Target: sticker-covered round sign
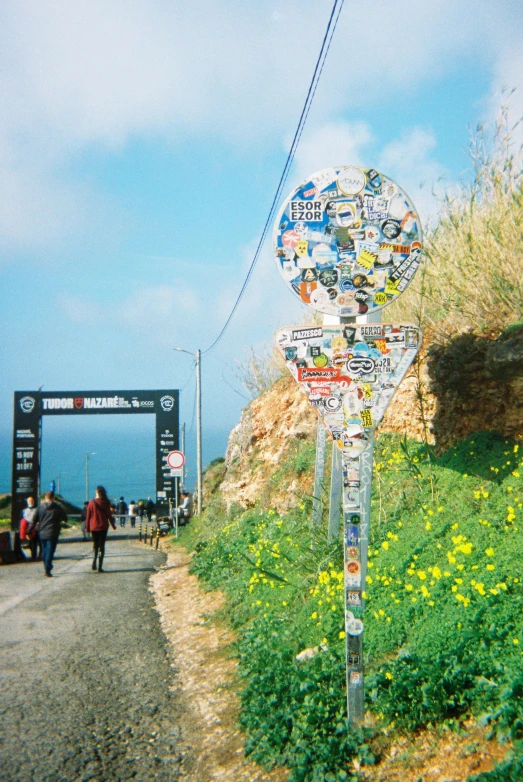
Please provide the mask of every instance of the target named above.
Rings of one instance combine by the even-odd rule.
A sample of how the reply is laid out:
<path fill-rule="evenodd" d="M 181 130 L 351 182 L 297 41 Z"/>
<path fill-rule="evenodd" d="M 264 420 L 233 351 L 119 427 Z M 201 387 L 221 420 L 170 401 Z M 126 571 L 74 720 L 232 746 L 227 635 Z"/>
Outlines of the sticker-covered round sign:
<path fill-rule="evenodd" d="M 304 303 L 325 314 L 354 317 L 379 309 L 389 304 L 407 288 L 419 266 L 422 243 L 421 224 L 414 205 L 405 192 L 387 176 L 373 169 L 346 166 L 325 169 L 313 175 L 292 192 L 281 209 L 274 231 L 274 250 L 279 270 L 287 285 Z"/>

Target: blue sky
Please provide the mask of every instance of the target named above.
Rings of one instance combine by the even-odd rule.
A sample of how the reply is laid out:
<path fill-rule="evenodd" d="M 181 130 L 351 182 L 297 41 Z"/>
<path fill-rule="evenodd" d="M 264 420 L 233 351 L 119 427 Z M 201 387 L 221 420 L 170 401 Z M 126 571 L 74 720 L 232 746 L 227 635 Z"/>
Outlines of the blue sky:
<path fill-rule="evenodd" d="M 0 313 L 1 324 L 0 433 L 10 434 L 13 390 L 44 387 L 50 390 L 183 387 L 190 374 L 191 360 L 171 348 L 205 349 L 216 337 L 236 297 L 264 223 L 300 112 L 331 7 L 331 0 L 267 2 L 204 0 L 197 5 L 171 0 L 6 0 L 0 8 L 3 44 L 0 56 Z M 470 127 L 495 117 L 503 87 L 516 88 L 510 104 L 514 118 L 523 114 L 522 6 L 517 1 L 428 0 L 421 5 L 410 0 L 356 4 L 346 1 L 286 191 L 312 171 L 338 163 L 378 167 L 405 187 L 425 217 L 435 211 L 432 186 L 442 189 L 456 181 L 469 165 L 465 151 Z M 302 317 L 303 311 L 280 279 L 267 242 L 247 293 L 225 337 L 203 363 L 205 458 L 216 456 L 245 403 L 235 369 L 250 347 L 270 342 L 275 329 Z M 190 424 L 194 394 L 194 379 L 182 391 L 182 417 Z M 10 457 L 4 446 L 1 458 L 4 468 Z"/>

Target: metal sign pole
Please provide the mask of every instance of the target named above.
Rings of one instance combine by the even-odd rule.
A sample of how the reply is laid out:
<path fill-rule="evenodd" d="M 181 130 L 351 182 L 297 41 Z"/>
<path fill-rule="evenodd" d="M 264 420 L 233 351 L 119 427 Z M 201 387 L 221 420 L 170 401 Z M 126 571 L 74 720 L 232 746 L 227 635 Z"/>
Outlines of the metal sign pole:
<path fill-rule="evenodd" d="M 178 538 L 178 478 L 174 478 L 175 486 L 175 507 L 174 511 L 175 517 L 175 537 Z"/>
<path fill-rule="evenodd" d="M 362 724 L 364 717 L 363 637 L 363 625 L 365 581 L 367 568 L 370 519 L 372 474 L 374 439 L 371 438 L 368 446 L 361 454 L 359 458 L 351 460 L 350 469 L 359 473 L 359 489 L 344 491 L 344 561 L 346 592 L 345 599 L 347 702 L 349 723 L 353 726 Z"/>
<path fill-rule="evenodd" d="M 331 543 L 337 539 L 340 527 L 340 514 L 342 495 L 342 478 L 343 480 L 341 450 L 334 441 L 332 451 L 332 461 L 330 491 L 329 506 L 328 537 L 328 542 Z"/>
<path fill-rule="evenodd" d="M 321 523 L 323 510 L 322 487 L 324 477 L 326 457 L 326 430 L 320 419 L 317 426 L 316 451 L 315 471 L 313 495 L 313 504 L 312 521 L 313 525 Z"/>

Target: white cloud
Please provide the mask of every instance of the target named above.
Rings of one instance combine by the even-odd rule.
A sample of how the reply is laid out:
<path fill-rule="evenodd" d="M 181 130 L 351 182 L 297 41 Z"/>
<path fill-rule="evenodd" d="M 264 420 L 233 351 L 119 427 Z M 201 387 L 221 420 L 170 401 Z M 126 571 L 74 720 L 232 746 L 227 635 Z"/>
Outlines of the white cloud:
<path fill-rule="evenodd" d="M 373 134 L 368 124 L 364 122 L 347 122 L 339 121 L 328 123 L 310 130 L 306 133 L 297 150 L 295 157 L 295 170 L 293 170 L 293 181 L 298 183 L 305 179 L 318 170 L 332 166 L 347 165 L 359 165 L 364 163 L 361 149 L 373 141 Z"/>
<path fill-rule="evenodd" d="M 437 199 L 442 196 L 447 173 L 445 168 L 434 156 L 437 144 L 434 134 L 429 130 L 419 127 L 415 127 L 404 131 L 400 138 L 392 141 L 384 147 L 377 161 L 377 167 L 397 182 L 411 197 L 423 221 L 429 220 L 437 212 Z"/>
<path fill-rule="evenodd" d="M 5 168 L 2 203 L 8 207 L 2 225 L 5 242 L 35 242 L 38 237 L 48 240 L 81 221 L 81 212 L 91 208 L 92 198 L 62 173 L 76 154 L 90 148 L 119 149 L 135 138 L 156 137 L 174 144 L 197 135 L 216 137 L 247 147 L 275 141 L 296 124 L 330 10 L 326 4 L 292 0 L 255 4 L 231 0 L 203 0 L 196 6 L 176 0 L 111 0 L 6 0 L 0 7 L 3 46 L 0 53 L 0 162 Z M 324 138 L 317 141 L 357 156 L 358 138 L 349 148 L 336 120 L 342 113 L 420 89 L 430 89 L 431 80 L 454 70 L 465 56 L 493 64 L 496 83 L 502 79 L 512 86 L 514 64 L 521 71 L 521 55 L 514 55 L 522 15 L 515 0 L 478 4 L 476 0 L 427 0 L 422 4 L 409 0 L 392 5 L 381 2 L 344 6 L 310 117 L 311 127 L 324 127 Z M 314 156 L 313 149 L 304 142 L 303 161 Z M 366 132 L 355 123 L 351 133 Z"/>

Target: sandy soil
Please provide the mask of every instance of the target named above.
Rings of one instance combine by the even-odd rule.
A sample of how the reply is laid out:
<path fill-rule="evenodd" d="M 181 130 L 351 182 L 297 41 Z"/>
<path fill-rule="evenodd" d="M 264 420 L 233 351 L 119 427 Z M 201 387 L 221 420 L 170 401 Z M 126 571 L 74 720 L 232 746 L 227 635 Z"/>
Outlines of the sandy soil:
<path fill-rule="evenodd" d="M 243 735 L 238 729 L 239 700 L 237 694 L 236 665 L 228 651 L 234 635 L 211 618 L 223 605 L 223 597 L 219 592 L 207 593 L 200 588 L 197 577 L 189 574 L 190 556 L 180 551 L 169 552 L 167 563 L 150 579 L 163 629 L 172 647 L 173 663 L 176 673 L 176 684 L 173 688 L 182 704 L 182 713 L 177 721 L 184 745 L 191 747 L 186 752 L 182 766 L 182 776 L 191 782 L 236 782 L 242 780 L 250 782 L 282 782 L 289 776 L 283 768 L 268 772 L 244 758 Z"/>

